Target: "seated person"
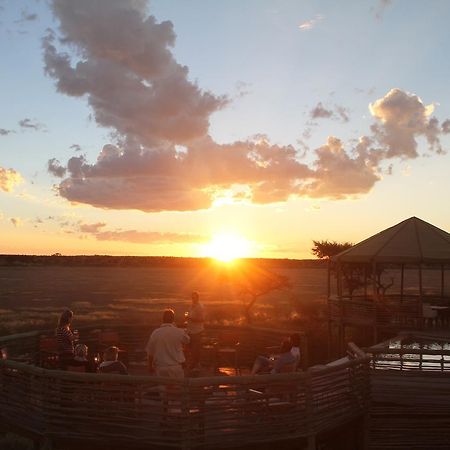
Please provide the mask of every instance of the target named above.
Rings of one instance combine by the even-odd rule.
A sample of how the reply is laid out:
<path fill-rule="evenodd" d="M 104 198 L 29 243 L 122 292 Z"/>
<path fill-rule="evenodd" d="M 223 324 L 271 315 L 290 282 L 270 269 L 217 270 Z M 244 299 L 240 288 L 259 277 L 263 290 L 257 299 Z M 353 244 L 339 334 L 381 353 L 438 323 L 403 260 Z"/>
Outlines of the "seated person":
<path fill-rule="evenodd" d="M 104 361 L 100 365 L 98 369 L 99 373 L 120 374 L 127 375 L 128 371 L 126 367 L 122 362 L 118 360 L 119 348 L 113 346 L 106 349 L 104 353 Z"/>
<path fill-rule="evenodd" d="M 280 373 L 288 366 L 295 366 L 296 360 L 295 356 L 291 353 L 292 345 L 290 339 L 286 339 L 282 341 L 280 348 L 280 354 L 278 358 L 274 360 L 263 356 L 258 356 L 255 361 L 250 374 L 254 375 L 262 371 L 270 371 L 271 374 Z"/>
<path fill-rule="evenodd" d="M 86 345 L 82 344 L 78 344 L 75 346 L 74 353 L 74 361 L 86 363 L 88 360 L 87 358 L 88 354 L 88 348 Z"/>
<path fill-rule="evenodd" d="M 90 361 L 88 359 L 88 347 L 83 344 L 77 344 L 74 349 L 74 355 L 73 359 L 66 361 L 65 368 L 69 370 L 74 367 L 84 367 L 86 372 L 95 373 L 96 369 L 95 365 Z"/>
<path fill-rule="evenodd" d="M 297 369 L 298 365 L 299 367 L 301 354 L 300 351 L 300 334 L 298 333 L 294 333 L 290 336 L 290 340 L 292 344 L 292 348 L 291 351 L 292 355 L 296 358 L 295 366 Z"/>

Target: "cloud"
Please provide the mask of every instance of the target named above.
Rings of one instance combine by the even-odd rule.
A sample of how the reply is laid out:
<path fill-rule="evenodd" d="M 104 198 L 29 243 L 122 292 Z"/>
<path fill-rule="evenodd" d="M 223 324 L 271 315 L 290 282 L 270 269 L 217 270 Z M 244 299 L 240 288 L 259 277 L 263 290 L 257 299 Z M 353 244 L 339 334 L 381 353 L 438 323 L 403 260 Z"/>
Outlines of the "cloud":
<path fill-rule="evenodd" d="M 375 15 L 376 19 L 381 20 L 383 17 L 385 11 L 393 2 L 393 0 L 378 0 L 376 5 L 373 9 L 372 7 L 372 11 Z"/>
<path fill-rule="evenodd" d="M 20 19 L 16 20 L 15 23 L 21 24 L 27 22 L 35 21 L 38 17 L 39 16 L 35 13 L 31 13 L 26 10 L 22 10 Z"/>
<path fill-rule="evenodd" d="M 14 217 L 10 218 L 10 222 L 14 225 L 13 226 L 17 228 L 18 227 L 22 226 L 22 219 L 18 217 Z"/>
<path fill-rule="evenodd" d="M 61 166 L 60 161 L 55 158 L 51 158 L 53 159 L 48 160 L 47 167 L 48 172 L 57 177 L 61 178 L 65 176 L 67 170 L 65 167 Z"/>
<path fill-rule="evenodd" d="M 18 122 L 19 126 L 23 129 L 32 129 L 36 131 L 41 131 L 46 129 L 45 125 L 29 118 L 24 118 L 26 119 L 23 119 Z"/>
<path fill-rule="evenodd" d="M 18 172 L 13 169 L 7 169 L 0 167 L 0 189 L 6 192 L 12 191 L 16 185 L 24 181 L 22 177 Z"/>
<path fill-rule="evenodd" d="M 302 31 L 306 31 L 310 30 L 314 27 L 321 21 L 322 21 L 324 17 L 322 15 L 318 14 L 314 17 L 314 18 L 303 22 L 299 25 L 299 29 Z"/>
<path fill-rule="evenodd" d="M 448 121 L 443 122 L 442 128 L 439 127 L 438 119 L 430 116 L 434 110 L 434 105 L 425 106 L 418 96 L 396 88 L 391 90 L 383 97 L 370 104 L 369 109 L 372 115 L 378 121 L 371 128 L 374 137 L 381 147 L 386 148 L 386 157 L 416 158 L 418 154 L 417 148 L 418 146 L 417 137 L 423 137 L 427 140 L 430 150 L 439 153 L 444 153 L 440 140 L 441 133 L 445 133 Z"/>
<path fill-rule="evenodd" d="M 348 109 L 342 106 L 336 105 L 334 110 L 325 108 L 322 103 L 323 102 L 319 102 L 309 113 L 310 119 L 331 119 L 338 120 L 345 123 L 349 121 Z"/>
<path fill-rule="evenodd" d="M 314 164 L 315 168 L 315 179 L 300 190 L 300 194 L 315 198 L 330 198 L 339 199 L 357 196 L 369 192 L 373 186 L 380 178 L 376 161 L 371 161 L 369 147 L 370 143 L 366 137 L 361 140 L 356 148 L 356 157 L 351 158 L 345 150 L 342 142 L 337 137 L 329 137 L 326 144 L 315 150 L 317 158 Z"/>
<path fill-rule="evenodd" d="M 75 151 L 81 151 L 81 146 L 78 144 L 72 144 L 69 148 Z"/>
<path fill-rule="evenodd" d="M 60 39 L 74 51 L 73 56 L 57 50 L 55 33 L 50 31 L 43 41 L 45 68 L 47 74 L 55 79 L 58 91 L 75 97 L 86 96 L 97 123 L 110 128 L 126 138 L 127 142 L 151 146 L 166 141 L 182 144 L 206 135 L 209 125 L 209 118 L 212 113 L 219 110 L 227 103 L 227 99 L 202 90 L 188 79 L 188 68 L 177 63 L 171 51 L 176 39 L 171 21 L 158 23 L 154 17 L 146 15 L 147 2 L 142 0 L 80 0 L 76 2 L 69 0 L 54 0 L 52 4 L 53 12 L 60 22 Z"/>
<path fill-rule="evenodd" d="M 450 119 L 446 119 L 442 124 L 442 128 L 441 126 L 442 132 L 442 133 L 447 134 L 449 134 L 450 132 Z"/>
<path fill-rule="evenodd" d="M 11 130 L 0 128 L 0 136 L 6 136 L 12 133 L 15 133 L 14 130 Z"/>
<path fill-rule="evenodd" d="M 333 116 L 333 111 L 330 110 L 325 108 L 324 107 L 320 101 L 310 112 L 310 117 L 314 119 L 321 118 L 329 118 Z"/>
<path fill-rule="evenodd" d="M 86 233 L 98 233 L 100 229 L 106 226 L 106 223 L 100 222 L 96 223 L 90 224 L 81 224 L 80 227 L 80 231 Z"/>
<path fill-rule="evenodd" d="M 330 136 L 325 144 L 314 150 L 312 164 L 302 163 L 305 145 L 276 145 L 263 135 L 230 143 L 218 144 L 209 134 L 210 116 L 225 106 L 229 99 L 200 89 L 197 84 L 190 81 L 188 69 L 176 61 L 171 50 L 175 42 L 173 27 L 170 21 L 158 23 L 154 17 L 146 14 L 147 1 L 141 0 L 78 0 L 53 0 L 52 9 L 60 25 L 58 33 L 52 31 L 42 40 L 46 73 L 54 79 L 59 92 L 76 97 L 85 96 L 98 124 L 112 129 L 112 143 L 104 145 L 95 161 L 88 161 L 84 155 L 73 156 L 63 165 L 52 159 L 51 169 L 58 174 L 66 172 L 57 189 L 60 196 L 74 203 L 82 203 L 105 209 L 135 209 L 147 212 L 170 211 L 189 211 L 210 208 L 223 192 L 233 192 L 232 196 L 261 204 L 286 201 L 292 196 L 347 198 L 367 193 L 381 178 L 383 161 L 396 157 L 407 158 L 418 156 L 410 148 L 419 136 L 424 136 L 435 151 L 440 149 L 439 136 L 448 125 L 428 116 L 428 110 L 417 97 L 399 90 L 393 90 L 370 105 L 374 122 L 370 133 L 352 146 L 345 145 L 338 137 Z M 330 110 L 320 103 L 310 113 L 315 116 L 345 122 L 349 120 L 348 110 L 337 104 Z M 404 126 L 395 112 L 390 112 L 395 108 L 417 121 L 414 127 Z M 399 135 L 410 139 L 403 142 Z"/>
<path fill-rule="evenodd" d="M 181 243 L 190 243 L 203 242 L 208 239 L 204 236 L 198 234 L 184 233 L 161 232 L 149 231 L 140 231 L 132 229 L 128 230 L 102 230 L 107 224 L 98 222 L 100 223 L 86 224 L 81 224 L 79 227 L 79 231 L 89 234 L 101 241 L 118 241 L 143 244 Z"/>

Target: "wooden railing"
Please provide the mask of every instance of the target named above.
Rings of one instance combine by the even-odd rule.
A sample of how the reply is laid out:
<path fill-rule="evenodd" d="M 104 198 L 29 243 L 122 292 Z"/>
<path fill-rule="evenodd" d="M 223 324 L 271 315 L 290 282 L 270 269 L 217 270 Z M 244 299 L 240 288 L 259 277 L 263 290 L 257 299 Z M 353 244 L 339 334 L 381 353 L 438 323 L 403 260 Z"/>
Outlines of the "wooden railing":
<path fill-rule="evenodd" d="M 362 325 L 368 325 L 381 327 L 394 328 L 398 327 L 405 328 L 420 328 L 422 325 L 422 312 L 420 302 L 417 297 L 404 297 L 394 296 L 384 298 L 375 303 L 372 300 L 361 297 L 349 298 L 330 298 L 328 301 L 328 312 L 330 320 L 341 321 L 347 324 Z"/>
<path fill-rule="evenodd" d="M 127 448 L 143 445 L 161 447 L 205 448 L 227 447 L 311 436 L 328 431 L 367 413 L 369 394 L 369 358 L 363 354 L 353 354 L 352 358 L 331 366 L 316 367 L 302 372 L 255 376 L 226 376 L 177 380 L 150 376 L 129 376 L 73 373 L 56 370 L 49 370 L 12 360 L 0 360 L 0 419 L 4 423 L 50 439 L 80 441 L 90 443 L 112 441 Z M 278 332 L 270 330 L 261 331 L 248 329 L 252 334 L 252 345 L 262 346 Z M 135 340 L 130 331 L 129 345 Z"/>
<path fill-rule="evenodd" d="M 442 349 L 414 348 L 407 344 L 398 348 L 383 348 L 379 345 L 366 350 L 371 356 L 370 372 L 371 388 L 370 429 L 370 450 L 378 450 L 395 448 L 407 450 L 411 449 L 424 450 L 449 448 L 450 436 L 450 416 L 449 412 L 450 396 L 450 351 Z M 430 336 L 428 342 L 432 343 L 436 337 Z M 409 341 L 414 341 L 414 336 L 408 336 Z M 399 336 L 400 341 L 405 336 Z"/>

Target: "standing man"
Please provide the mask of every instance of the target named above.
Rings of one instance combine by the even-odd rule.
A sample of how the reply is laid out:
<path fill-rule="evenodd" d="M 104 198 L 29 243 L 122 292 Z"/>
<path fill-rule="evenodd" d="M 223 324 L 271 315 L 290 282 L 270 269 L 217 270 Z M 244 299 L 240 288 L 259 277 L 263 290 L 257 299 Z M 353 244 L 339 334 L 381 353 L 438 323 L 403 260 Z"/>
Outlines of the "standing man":
<path fill-rule="evenodd" d="M 156 372 L 156 376 L 175 378 L 184 378 L 184 371 L 182 365 L 185 361 L 185 357 L 183 351 L 183 345 L 189 343 L 190 339 L 184 330 L 177 327 L 174 323 L 175 315 L 173 309 L 166 309 L 163 314 L 163 322 L 161 326 L 152 332 L 146 347 L 149 363 L 149 368 L 151 373 Z"/>
<path fill-rule="evenodd" d="M 189 347 L 190 353 L 190 369 L 198 369 L 202 344 L 202 340 L 204 329 L 204 307 L 199 301 L 199 293 L 195 290 L 191 295 L 192 302 L 190 310 L 187 317 L 187 332 L 190 338 L 190 343 Z"/>

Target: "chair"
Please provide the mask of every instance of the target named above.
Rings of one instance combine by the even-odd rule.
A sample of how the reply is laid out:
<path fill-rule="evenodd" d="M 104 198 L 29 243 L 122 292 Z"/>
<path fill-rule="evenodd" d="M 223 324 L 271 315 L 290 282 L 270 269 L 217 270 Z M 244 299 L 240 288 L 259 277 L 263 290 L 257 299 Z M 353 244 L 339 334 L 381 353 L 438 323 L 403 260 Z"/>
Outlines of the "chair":
<path fill-rule="evenodd" d="M 239 346 L 240 344 L 238 336 L 233 333 L 222 333 L 218 339 L 218 343 L 216 347 L 216 368 L 218 368 L 222 359 L 231 364 L 235 370 L 237 376 L 240 370 L 239 367 Z"/>
<path fill-rule="evenodd" d="M 52 336 L 40 336 L 39 342 L 38 363 L 39 366 L 51 369 L 58 368 L 59 360 L 59 354 L 57 338 Z"/>
<path fill-rule="evenodd" d="M 423 325 L 432 327 L 436 322 L 437 318 L 437 311 L 433 309 L 432 310 L 431 304 L 427 303 L 423 303 L 422 307 L 422 311 Z"/>

